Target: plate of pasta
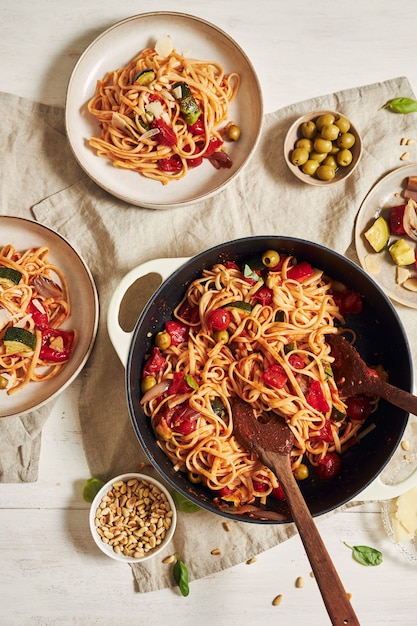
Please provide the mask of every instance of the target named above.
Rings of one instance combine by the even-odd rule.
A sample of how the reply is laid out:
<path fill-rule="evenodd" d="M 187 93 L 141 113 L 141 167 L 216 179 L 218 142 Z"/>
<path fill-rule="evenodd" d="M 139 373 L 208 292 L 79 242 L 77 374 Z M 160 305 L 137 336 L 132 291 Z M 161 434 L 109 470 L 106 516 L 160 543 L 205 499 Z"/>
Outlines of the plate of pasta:
<path fill-rule="evenodd" d="M 220 191 L 241 172 L 257 147 L 262 125 L 263 105 L 259 81 L 251 62 L 243 50 L 230 36 L 214 25 L 194 16 L 173 12 L 153 12 L 130 17 L 109 28 L 90 44 L 81 56 L 74 69 L 68 85 L 65 116 L 68 139 L 74 155 L 83 169 L 99 186 L 120 199 L 139 207 L 162 209 L 191 204 L 212 196 Z"/>
<path fill-rule="evenodd" d="M 83 368 L 92 349 L 97 332 L 98 320 L 98 299 L 95 285 L 88 267 L 69 242 L 56 232 L 34 221 L 0 215 L 0 417 L 19 415 L 39 408 L 54 398 L 74 380 Z"/>
<path fill-rule="evenodd" d="M 257 419 L 266 419 L 272 410 L 285 418 L 295 437 L 290 464 L 313 516 L 323 514 L 358 496 L 373 499 L 371 487 L 400 442 L 409 415 L 377 398 L 346 398 L 340 394 L 331 366 L 334 359 L 327 335 L 343 331 L 356 346 L 362 357 L 395 384 L 409 390 L 412 385 L 412 360 L 405 332 L 390 300 L 357 264 L 318 244 L 290 238 L 258 236 L 227 242 L 189 259 L 179 259 L 176 270 L 172 259 L 151 261 L 131 271 L 120 284 L 111 301 L 108 313 L 108 327 L 111 341 L 126 368 L 126 380 L 129 408 L 135 433 L 155 467 L 182 494 L 204 508 L 224 516 L 259 523 L 284 523 L 292 519 L 277 479 L 251 452 L 243 449 L 233 434 L 233 400 L 238 397 L 251 404 Z M 119 304 L 131 283 L 151 273 L 158 273 L 164 280 L 141 313 L 134 331 L 126 334 L 117 323 Z"/>

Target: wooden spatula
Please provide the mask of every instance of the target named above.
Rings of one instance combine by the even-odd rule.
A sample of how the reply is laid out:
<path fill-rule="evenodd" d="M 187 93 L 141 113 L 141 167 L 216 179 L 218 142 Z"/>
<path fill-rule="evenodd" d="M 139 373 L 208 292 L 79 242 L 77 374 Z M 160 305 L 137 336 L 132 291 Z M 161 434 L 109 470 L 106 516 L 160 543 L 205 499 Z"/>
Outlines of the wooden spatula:
<path fill-rule="evenodd" d="M 357 351 L 342 334 L 326 335 L 326 340 L 331 347 L 331 353 L 335 360 L 332 364 L 332 369 L 341 398 L 359 394 L 369 394 L 378 396 L 383 398 L 392 404 L 399 407 L 412 414 L 417 415 L 417 397 L 412 394 L 390 384 L 379 377 L 363 360 Z"/>
<path fill-rule="evenodd" d="M 251 405 L 237 398 L 232 404 L 234 434 L 243 447 L 256 453 L 259 458 L 277 477 L 286 496 L 288 505 L 307 554 L 331 622 L 335 626 L 360 626 L 342 583 L 309 511 L 293 474 L 290 463 L 290 453 L 293 443 L 293 434 L 283 418 L 275 415 L 265 423 L 258 421 L 255 416 Z"/>

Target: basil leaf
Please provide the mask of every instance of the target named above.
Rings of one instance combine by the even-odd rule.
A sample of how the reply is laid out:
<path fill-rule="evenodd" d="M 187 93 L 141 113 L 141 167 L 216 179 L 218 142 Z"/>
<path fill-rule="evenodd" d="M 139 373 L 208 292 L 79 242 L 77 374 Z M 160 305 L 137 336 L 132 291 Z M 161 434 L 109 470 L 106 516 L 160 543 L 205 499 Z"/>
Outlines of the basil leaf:
<path fill-rule="evenodd" d="M 360 563 L 366 566 L 376 566 L 382 563 L 383 557 L 382 553 L 376 549 L 371 547 L 365 546 L 351 546 L 344 542 L 347 547 L 352 550 L 353 558 Z"/>
<path fill-rule="evenodd" d="M 381 108 L 382 109 L 388 108 L 396 113 L 407 114 L 414 112 L 417 112 L 417 101 L 413 99 L 406 97 L 398 97 L 391 100 L 384 104 Z"/>
<path fill-rule="evenodd" d="M 245 264 L 244 269 L 244 277 L 247 278 L 252 279 L 258 282 L 258 281 L 263 283 L 263 279 L 262 278 L 256 271 L 252 269 L 249 265 Z"/>
<path fill-rule="evenodd" d="M 187 385 L 194 390 L 197 390 L 199 387 L 197 383 L 192 375 L 185 375 L 185 377 L 184 378 Z"/>
<path fill-rule="evenodd" d="M 173 495 L 179 510 L 185 512 L 195 512 L 201 509 L 200 507 L 192 502 L 184 496 L 178 491 L 174 490 Z"/>
<path fill-rule="evenodd" d="M 83 497 L 84 501 L 91 503 L 96 495 L 100 490 L 105 483 L 101 480 L 93 477 L 87 480 L 86 481 L 83 488 Z"/>
<path fill-rule="evenodd" d="M 182 595 L 185 596 L 189 596 L 188 572 L 187 568 L 181 559 L 180 560 L 178 556 L 173 568 L 173 576 L 175 581 L 179 588 Z"/>

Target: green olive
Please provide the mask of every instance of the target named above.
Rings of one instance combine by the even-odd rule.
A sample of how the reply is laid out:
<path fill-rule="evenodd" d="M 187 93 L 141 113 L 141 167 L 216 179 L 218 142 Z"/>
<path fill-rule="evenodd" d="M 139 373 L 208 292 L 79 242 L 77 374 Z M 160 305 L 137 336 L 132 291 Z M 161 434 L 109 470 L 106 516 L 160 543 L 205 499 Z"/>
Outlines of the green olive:
<path fill-rule="evenodd" d="M 343 167 L 345 167 L 351 164 L 353 157 L 352 152 L 348 149 L 344 149 L 340 150 L 336 156 L 337 160 L 337 164 Z"/>
<path fill-rule="evenodd" d="M 301 168 L 302 172 L 307 175 L 312 176 L 314 175 L 316 171 L 319 166 L 319 162 L 316 160 L 310 158 Z"/>
<path fill-rule="evenodd" d="M 348 119 L 342 116 L 340 116 L 334 123 L 340 130 L 341 133 L 345 133 L 349 131 L 350 129 L 350 123 Z"/>
<path fill-rule="evenodd" d="M 319 153 L 324 153 L 328 154 L 330 151 L 332 147 L 332 142 L 328 140 L 324 139 L 320 137 L 317 137 L 314 142 L 313 146 L 315 151 Z"/>
<path fill-rule="evenodd" d="M 329 166 L 336 170 L 338 166 L 338 163 L 334 155 L 330 155 L 326 157 L 327 158 L 323 161 L 323 165 Z"/>
<path fill-rule="evenodd" d="M 335 170 L 331 167 L 327 165 L 320 165 L 316 172 L 316 177 L 323 181 L 332 181 L 335 176 Z"/>
<path fill-rule="evenodd" d="M 337 141 L 337 145 L 338 147 L 343 149 L 344 148 L 350 149 L 355 143 L 355 137 L 352 133 L 346 132 L 347 133 L 342 133 L 339 137 Z"/>
<path fill-rule="evenodd" d="M 323 138 L 327 140 L 333 141 L 337 139 L 339 135 L 340 131 L 338 127 L 334 124 L 330 124 L 323 126 L 319 135 Z"/>
<path fill-rule="evenodd" d="M 228 125 L 227 130 L 227 138 L 232 141 L 236 141 L 240 138 L 241 132 L 240 128 L 235 124 L 234 125 L 233 123 Z"/>
<path fill-rule="evenodd" d="M 291 156 L 291 160 L 292 164 L 298 166 L 302 165 L 308 160 L 309 154 L 307 150 L 303 148 L 297 148 L 292 152 Z"/>
<path fill-rule="evenodd" d="M 221 342 L 226 344 L 228 342 L 229 338 L 229 334 L 227 330 L 223 330 L 219 331 L 215 331 L 213 334 L 214 339 L 216 343 L 220 343 Z"/>
<path fill-rule="evenodd" d="M 301 126 L 301 132 L 303 137 L 305 138 L 312 139 L 316 136 L 317 132 L 317 128 L 315 123 L 313 122 L 315 121 L 307 121 L 309 122 L 304 122 Z"/>
<path fill-rule="evenodd" d="M 141 384 L 141 391 L 144 393 L 149 390 L 156 385 L 156 380 L 154 376 L 148 375 L 143 378 Z"/>
<path fill-rule="evenodd" d="M 335 120 L 335 116 L 331 114 L 323 114 L 316 119 L 315 123 L 318 130 L 320 132 L 324 126 L 331 124 L 333 124 Z"/>
<path fill-rule="evenodd" d="M 155 338 L 155 345 L 161 349 L 161 350 L 165 350 L 168 349 L 171 344 L 171 338 L 168 332 L 166 331 L 160 331 L 162 332 L 158 332 Z"/>
<path fill-rule="evenodd" d="M 307 479 L 309 475 L 309 471 L 308 467 L 304 464 L 302 463 L 297 467 L 295 468 L 294 473 L 294 477 L 299 481 Z"/>
<path fill-rule="evenodd" d="M 0 376 L 0 389 L 6 389 L 8 382 L 7 378 L 3 376 Z"/>
<path fill-rule="evenodd" d="M 262 262 L 265 267 L 270 267 L 268 268 L 274 267 L 278 264 L 280 260 L 280 256 L 278 252 L 274 250 L 268 250 L 263 253 L 262 258 Z"/>
<path fill-rule="evenodd" d="M 329 153 L 331 155 L 335 155 L 340 149 L 335 142 L 333 142 L 332 147 L 332 148 Z"/>
<path fill-rule="evenodd" d="M 311 139 L 303 138 L 297 141 L 295 145 L 295 148 L 300 148 L 305 149 L 309 152 L 313 151 L 313 142 Z"/>
<path fill-rule="evenodd" d="M 318 163 L 322 163 L 324 160 L 328 155 L 327 153 L 320 153 L 313 150 L 310 154 L 309 157 L 309 159 L 317 161 Z"/>

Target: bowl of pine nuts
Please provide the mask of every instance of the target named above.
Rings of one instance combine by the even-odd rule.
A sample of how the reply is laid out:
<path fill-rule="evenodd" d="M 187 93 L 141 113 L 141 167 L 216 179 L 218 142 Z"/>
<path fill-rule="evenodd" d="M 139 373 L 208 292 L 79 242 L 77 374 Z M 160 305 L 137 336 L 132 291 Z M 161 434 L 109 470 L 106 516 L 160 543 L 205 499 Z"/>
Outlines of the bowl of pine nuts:
<path fill-rule="evenodd" d="M 91 505 L 89 519 L 91 534 L 96 544 L 105 555 L 122 562 L 141 562 L 153 557 L 166 547 L 171 540 L 175 531 L 177 517 L 175 503 L 167 488 L 151 476 L 137 473 L 129 473 L 117 476 L 106 483 L 96 495 Z"/>

